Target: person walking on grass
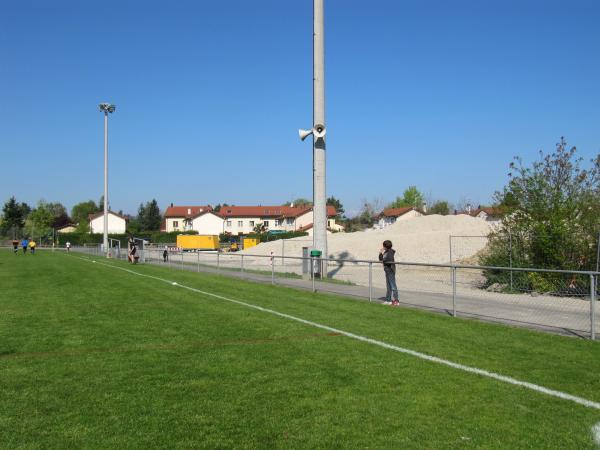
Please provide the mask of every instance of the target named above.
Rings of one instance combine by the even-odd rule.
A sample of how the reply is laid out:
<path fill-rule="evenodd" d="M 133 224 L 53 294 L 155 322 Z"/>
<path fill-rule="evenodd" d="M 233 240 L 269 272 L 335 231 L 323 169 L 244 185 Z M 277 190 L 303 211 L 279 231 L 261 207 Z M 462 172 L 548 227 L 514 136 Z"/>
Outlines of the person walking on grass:
<path fill-rule="evenodd" d="M 12 241 L 13 251 L 15 255 L 19 252 L 18 251 L 19 241 L 17 239 L 13 239 Z"/>
<path fill-rule="evenodd" d="M 396 268 L 394 254 L 395 256 L 395 251 L 392 247 L 392 242 L 389 240 L 385 240 L 379 254 L 379 261 L 381 261 L 383 265 L 386 281 L 386 296 L 384 304 L 388 305 L 399 306 L 398 293 L 395 276 Z"/>
<path fill-rule="evenodd" d="M 27 237 L 26 237 L 22 239 L 21 244 L 23 252 L 23 254 L 26 254 L 29 242 Z"/>
<path fill-rule="evenodd" d="M 36 246 L 36 242 L 32 239 L 33 240 L 29 241 L 28 246 L 31 254 L 33 255 L 35 254 Z"/>

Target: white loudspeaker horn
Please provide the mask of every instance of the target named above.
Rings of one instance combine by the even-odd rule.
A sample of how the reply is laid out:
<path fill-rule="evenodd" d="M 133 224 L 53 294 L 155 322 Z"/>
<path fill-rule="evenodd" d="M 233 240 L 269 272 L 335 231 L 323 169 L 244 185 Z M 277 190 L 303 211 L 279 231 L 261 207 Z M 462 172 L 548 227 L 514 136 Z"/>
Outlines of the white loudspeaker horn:
<path fill-rule="evenodd" d="M 313 131 L 314 136 L 317 138 L 322 138 L 325 136 L 326 132 L 326 130 L 325 125 L 321 124 L 315 124 L 312 131 Z"/>
<path fill-rule="evenodd" d="M 303 141 L 309 136 L 312 134 L 313 134 L 313 130 L 309 130 L 299 129 L 299 136 L 302 141 Z"/>

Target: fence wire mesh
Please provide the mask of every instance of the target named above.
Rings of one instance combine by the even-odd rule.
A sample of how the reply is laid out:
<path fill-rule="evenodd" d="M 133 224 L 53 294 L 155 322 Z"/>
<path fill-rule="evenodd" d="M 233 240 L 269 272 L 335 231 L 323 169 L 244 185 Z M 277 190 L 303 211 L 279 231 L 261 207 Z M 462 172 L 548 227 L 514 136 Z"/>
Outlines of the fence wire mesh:
<path fill-rule="evenodd" d="M 540 328 L 590 337 L 598 334 L 600 323 L 598 272 L 557 271 L 540 269 L 502 268 L 460 265 L 411 263 L 401 262 L 395 264 L 399 301 L 404 305 L 434 310 L 452 315 L 474 317 L 534 328 Z M 143 250 L 145 262 L 188 271 L 215 273 L 256 281 L 378 301 L 386 298 L 386 280 L 382 265 L 379 261 L 362 261 L 343 259 L 320 259 L 300 256 L 258 255 L 242 253 L 183 251 L 171 248 L 156 247 L 147 247 Z M 76 247 L 71 250 L 97 256 L 104 256 L 100 246 L 88 247 Z M 313 277 L 314 269 L 320 265 L 323 269 Z M 122 260 L 127 257 L 121 252 Z"/>

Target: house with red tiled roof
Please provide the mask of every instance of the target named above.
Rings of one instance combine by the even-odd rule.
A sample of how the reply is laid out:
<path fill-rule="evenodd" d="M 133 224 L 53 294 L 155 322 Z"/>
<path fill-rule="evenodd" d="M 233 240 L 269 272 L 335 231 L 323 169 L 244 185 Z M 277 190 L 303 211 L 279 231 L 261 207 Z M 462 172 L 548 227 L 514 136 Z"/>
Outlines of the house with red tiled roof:
<path fill-rule="evenodd" d="M 219 214 L 224 220 L 224 231 L 233 235 L 246 234 L 253 232 L 257 225 L 262 225 L 266 231 L 299 231 L 303 228 L 313 224 L 313 209 L 309 206 L 260 206 L 225 206 L 220 209 Z M 328 228 L 338 231 L 344 230 L 342 226 L 336 223 L 335 218 L 337 214 L 336 209 L 332 206 L 327 206 Z"/>
<path fill-rule="evenodd" d="M 493 224 L 498 224 L 501 222 L 503 213 L 501 209 L 496 207 L 482 207 L 480 204 L 477 209 L 472 209 L 469 207 L 465 213 L 473 217 L 479 218 Z"/>
<path fill-rule="evenodd" d="M 174 206 L 172 202 L 171 204 L 165 211 L 163 225 L 162 223 L 161 231 L 168 232 L 185 231 L 189 231 L 193 230 L 192 223 L 194 219 L 207 212 L 212 212 L 212 208 L 210 205 L 198 206 Z"/>
<path fill-rule="evenodd" d="M 377 228 L 384 228 L 400 220 L 404 220 L 416 217 L 422 216 L 424 214 L 413 207 L 402 207 L 398 208 L 386 208 L 378 215 L 378 219 Z"/>

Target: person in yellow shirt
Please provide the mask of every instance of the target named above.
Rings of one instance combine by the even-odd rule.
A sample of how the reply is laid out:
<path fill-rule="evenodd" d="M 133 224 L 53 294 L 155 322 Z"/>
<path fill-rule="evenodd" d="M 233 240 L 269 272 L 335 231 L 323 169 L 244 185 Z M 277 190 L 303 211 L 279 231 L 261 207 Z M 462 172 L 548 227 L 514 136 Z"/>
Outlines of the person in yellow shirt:
<path fill-rule="evenodd" d="M 32 255 L 35 254 L 36 244 L 34 240 L 32 240 L 34 239 L 30 240 L 28 245 L 30 250 L 30 252 Z"/>

